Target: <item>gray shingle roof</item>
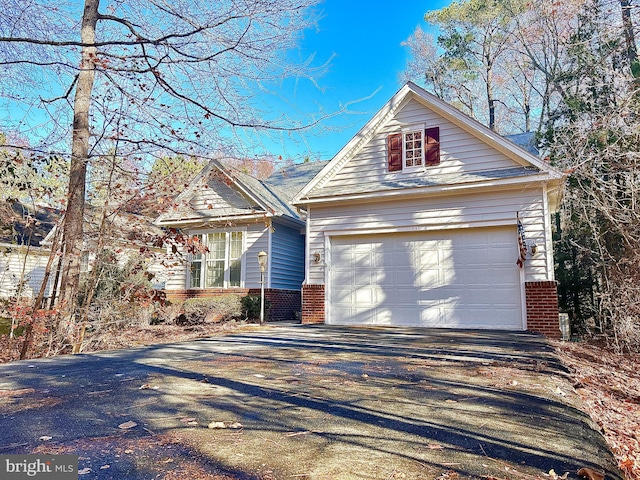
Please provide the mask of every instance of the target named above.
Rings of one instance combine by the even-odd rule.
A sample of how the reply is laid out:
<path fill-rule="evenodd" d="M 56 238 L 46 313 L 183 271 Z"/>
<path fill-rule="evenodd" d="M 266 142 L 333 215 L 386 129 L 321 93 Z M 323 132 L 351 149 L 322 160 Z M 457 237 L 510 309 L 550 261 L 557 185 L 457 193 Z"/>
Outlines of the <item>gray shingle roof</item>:
<path fill-rule="evenodd" d="M 300 190 L 326 165 L 327 161 L 320 161 L 289 165 L 279 169 L 265 180 L 258 180 L 248 175 L 238 172 L 233 173 L 241 183 L 251 188 L 252 193 L 276 214 L 298 219 L 300 218 L 296 210 L 289 203 Z"/>
<path fill-rule="evenodd" d="M 25 245 L 38 246 L 54 226 L 60 217 L 61 213 L 59 210 L 49 207 L 41 206 L 31 206 L 27 204 L 16 201 L 12 202 L 3 202 L 0 206 L 0 243 L 20 245 Z"/>
<path fill-rule="evenodd" d="M 427 175 L 400 177 L 396 176 L 392 178 L 360 183 L 349 187 L 348 194 L 358 194 L 375 192 L 383 189 L 387 191 L 417 188 L 464 184 L 485 181 L 497 180 L 534 175 L 540 173 L 539 169 L 532 167 L 517 166 L 519 167 L 503 168 L 485 171 L 452 173 L 435 175 Z M 343 186 L 331 187 L 325 186 L 307 198 L 324 198 L 338 196 L 345 193 Z"/>
<path fill-rule="evenodd" d="M 536 144 L 535 133 L 533 132 L 518 133 L 520 134 L 505 135 L 504 137 L 527 151 L 535 156 L 539 156 L 539 151 Z"/>

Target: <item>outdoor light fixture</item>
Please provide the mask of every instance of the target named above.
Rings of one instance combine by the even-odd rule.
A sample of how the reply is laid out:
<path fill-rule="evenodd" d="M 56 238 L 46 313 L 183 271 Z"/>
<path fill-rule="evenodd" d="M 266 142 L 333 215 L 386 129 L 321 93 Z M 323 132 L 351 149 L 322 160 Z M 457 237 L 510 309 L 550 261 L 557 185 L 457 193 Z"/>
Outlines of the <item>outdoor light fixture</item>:
<path fill-rule="evenodd" d="M 266 268 L 268 255 L 265 251 L 260 251 L 257 256 L 258 258 L 258 262 L 260 269 L 261 273 L 264 273 Z"/>
<path fill-rule="evenodd" d="M 319 252 L 315 252 L 313 255 L 313 259 L 316 264 L 320 263 L 321 258 L 321 254 Z"/>
<path fill-rule="evenodd" d="M 264 324 L 264 274 L 266 269 L 267 263 L 268 254 L 264 251 L 260 251 L 257 256 L 261 274 L 260 282 L 261 286 L 260 312 L 260 325 Z"/>
<path fill-rule="evenodd" d="M 536 243 L 535 242 L 530 244 L 530 250 L 532 255 L 535 255 L 537 253 L 538 249 L 538 247 Z"/>

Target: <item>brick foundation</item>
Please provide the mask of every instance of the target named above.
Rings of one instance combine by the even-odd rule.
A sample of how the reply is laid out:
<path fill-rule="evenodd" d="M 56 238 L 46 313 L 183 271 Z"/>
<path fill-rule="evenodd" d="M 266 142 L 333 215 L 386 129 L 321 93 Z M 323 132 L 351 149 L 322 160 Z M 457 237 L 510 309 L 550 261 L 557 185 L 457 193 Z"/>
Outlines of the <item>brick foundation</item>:
<path fill-rule="evenodd" d="M 551 338 L 560 338 L 561 334 L 559 323 L 559 318 L 557 288 L 557 283 L 554 281 L 525 282 L 526 305 L 527 317 L 527 328 L 531 331 L 543 334 Z"/>
<path fill-rule="evenodd" d="M 297 290 L 273 289 L 264 289 L 265 301 L 270 303 L 270 308 L 266 315 L 266 321 L 287 321 L 296 319 L 296 313 L 301 311 L 301 292 Z M 212 288 L 208 289 L 170 290 L 165 291 L 166 296 L 169 301 L 183 301 L 189 298 L 202 297 L 215 297 L 230 294 L 234 294 L 239 296 L 254 295 L 259 296 L 261 291 L 259 288 L 248 289 L 244 288 Z"/>
<path fill-rule="evenodd" d="M 325 322 L 325 286 L 314 284 L 312 285 L 303 285 L 302 292 L 302 324 L 321 324 Z"/>

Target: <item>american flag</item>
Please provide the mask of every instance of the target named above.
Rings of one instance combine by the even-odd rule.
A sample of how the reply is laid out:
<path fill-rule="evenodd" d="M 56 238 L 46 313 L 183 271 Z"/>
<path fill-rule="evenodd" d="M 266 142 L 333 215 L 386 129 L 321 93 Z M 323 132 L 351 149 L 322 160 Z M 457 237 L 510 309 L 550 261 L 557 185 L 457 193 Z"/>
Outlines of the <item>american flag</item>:
<path fill-rule="evenodd" d="M 519 256 L 516 263 L 521 268 L 523 268 L 526 257 L 527 249 L 525 239 L 525 235 L 524 228 L 518 216 L 517 218 L 518 243 L 519 251 Z"/>

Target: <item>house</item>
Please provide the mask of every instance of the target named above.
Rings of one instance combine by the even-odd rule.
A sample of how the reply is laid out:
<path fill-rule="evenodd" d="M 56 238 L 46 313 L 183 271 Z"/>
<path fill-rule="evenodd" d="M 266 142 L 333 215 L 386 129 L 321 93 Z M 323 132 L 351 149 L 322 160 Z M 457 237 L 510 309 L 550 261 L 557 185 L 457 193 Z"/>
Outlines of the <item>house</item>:
<path fill-rule="evenodd" d="M 563 187 L 563 174 L 528 151 L 487 128 L 413 83 L 407 83 L 295 197 L 291 203 L 306 212 L 306 260 L 302 300 L 302 322 L 347 325 L 390 325 L 480 329 L 530 330 L 559 337 L 558 308 L 551 235 L 551 214 L 558 209 Z"/>
<path fill-rule="evenodd" d="M 39 205 L 30 205 L 17 201 L 0 203 L 0 299 L 20 297 L 32 297 L 38 294 L 43 279 L 46 266 L 49 258 L 50 250 L 40 246 L 43 239 L 52 230 L 59 215 L 59 210 Z"/>
<path fill-rule="evenodd" d="M 265 251 L 269 256 L 264 278 L 265 297 L 271 304 L 269 320 L 294 319 L 301 306 L 301 289 L 304 276 L 304 243 L 305 221 L 289 201 L 327 162 L 310 162 L 281 168 L 265 180 L 259 180 L 241 171 L 224 165 L 213 159 L 177 198 L 173 207 L 156 219 L 156 225 L 180 230 L 204 247 L 186 254 L 186 263 L 179 263 L 169 272 L 164 290 L 169 301 L 192 297 L 221 295 L 230 293 L 242 295 L 259 294 L 261 286 L 261 273 L 257 259 L 258 252 Z"/>
<path fill-rule="evenodd" d="M 0 299 L 19 298 L 33 298 L 38 294 L 44 278 L 54 239 L 63 216 L 60 210 L 48 206 L 38 205 L 28 205 L 17 201 L 0 203 Z M 153 258 L 154 247 L 148 245 L 152 244 L 154 239 L 165 234 L 162 230 L 151 223 L 147 217 L 129 212 L 119 212 L 102 221 L 102 211 L 87 204 L 85 212 L 83 251 L 81 266 L 81 271 L 86 272 L 91 269 L 96 259 L 96 252 L 98 241 L 98 231 L 102 227 L 104 237 L 108 238 L 107 248 L 118 252 L 118 262 L 122 265 L 139 253 L 142 245 L 149 253 L 145 262 L 147 270 L 155 274 L 154 286 L 161 287 L 166 276 L 166 268 Z M 53 286 L 59 276 L 58 261 L 55 257 L 47 288 L 45 292 L 45 298 L 52 299 L 57 293 Z"/>

